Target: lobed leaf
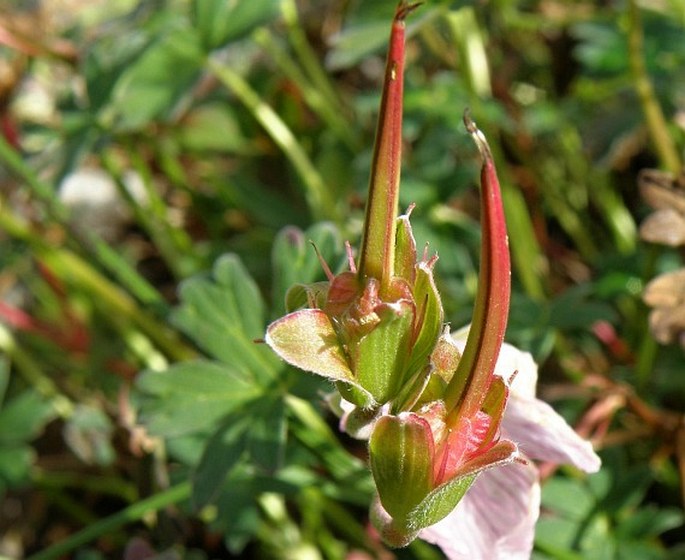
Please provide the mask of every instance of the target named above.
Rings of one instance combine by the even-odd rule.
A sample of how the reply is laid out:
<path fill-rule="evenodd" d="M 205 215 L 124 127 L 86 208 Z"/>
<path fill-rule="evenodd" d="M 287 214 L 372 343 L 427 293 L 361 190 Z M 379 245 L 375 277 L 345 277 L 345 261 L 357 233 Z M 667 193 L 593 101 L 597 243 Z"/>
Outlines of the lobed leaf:
<path fill-rule="evenodd" d="M 27 390 L 3 405 L 0 411 L 0 445 L 21 443 L 30 441 L 39 435 L 46 424 L 56 415 L 51 403 L 35 391 Z"/>
<path fill-rule="evenodd" d="M 224 0 L 195 0 L 192 5 L 192 14 L 193 22 L 205 49 L 212 50 L 222 46 L 228 42 L 244 37 L 257 27 L 267 22 L 277 14 L 279 9 L 278 3 L 271 0 L 252 0 L 248 2 L 228 2 Z"/>
<path fill-rule="evenodd" d="M 229 254 L 219 258 L 213 269 L 212 278 L 195 277 L 185 281 L 180 288 L 181 306 L 172 314 L 172 321 L 202 349 L 211 356 L 238 369 L 248 372 L 257 380 L 265 382 L 274 377 L 278 369 L 277 361 L 265 347 L 255 344 L 255 340 L 262 337 L 265 318 L 264 302 L 254 281 L 247 272 L 237 256 Z"/>
<path fill-rule="evenodd" d="M 181 27 L 173 30 L 153 43 L 138 57 L 133 60 L 119 78 L 114 86 L 111 97 L 115 121 L 118 127 L 124 130 L 135 130 L 145 126 L 155 119 L 169 117 L 175 106 L 199 77 L 201 68 L 202 54 L 197 38 L 191 30 Z"/>
<path fill-rule="evenodd" d="M 228 365 L 206 361 L 198 360 L 176 364 L 164 372 L 147 371 L 138 377 L 136 385 L 145 397 L 141 404 L 141 417 L 152 433 L 169 437 L 204 430 L 212 427 L 216 421 L 262 393 L 262 389 L 245 373 Z"/>

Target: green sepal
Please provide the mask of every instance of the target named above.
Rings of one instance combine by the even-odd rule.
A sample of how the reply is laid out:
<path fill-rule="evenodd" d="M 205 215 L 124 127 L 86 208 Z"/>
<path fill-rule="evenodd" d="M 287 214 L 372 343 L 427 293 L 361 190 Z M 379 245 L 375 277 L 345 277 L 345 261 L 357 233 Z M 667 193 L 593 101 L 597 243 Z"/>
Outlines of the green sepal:
<path fill-rule="evenodd" d="M 491 417 L 490 428 L 483 438 L 483 442 L 491 441 L 496 435 L 500 427 L 501 421 L 509 394 L 509 390 L 505 381 L 500 376 L 494 376 L 483 403 L 482 410 Z"/>
<path fill-rule="evenodd" d="M 414 508 L 407 512 L 401 510 L 402 516 L 395 516 L 387 508 L 382 495 L 380 495 L 381 504 L 389 517 L 385 518 L 377 514 L 373 515 L 373 520 L 386 543 L 391 546 L 398 547 L 406 546 L 416 537 L 421 530 L 437 523 L 451 513 L 474 482 L 477 476 L 485 469 L 513 462 L 518 456 L 518 448 L 512 441 L 502 440 L 489 449 L 465 464 L 462 469 L 449 480 L 429 492 L 425 496 Z M 389 501 L 390 507 L 396 507 L 393 503 Z M 411 499 L 415 499 L 414 492 Z M 395 502 L 400 499 L 395 497 Z"/>
<path fill-rule="evenodd" d="M 405 413 L 397 416 L 383 416 L 377 421 L 369 440 L 369 452 L 371 468 L 382 505 L 388 514 L 402 526 L 409 513 L 419 505 L 432 488 L 434 445 L 430 424 L 424 418 L 412 413 Z"/>
<path fill-rule="evenodd" d="M 370 393 L 358 384 L 349 382 L 340 381 L 336 383 L 336 387 L 342 397 L 349 402 L 363 409 L 371 409 L 377 407 L 378 403 Z"/>
<path fill-rule="evenodd" d="M 415 331 L 410 360 L 407 369 L 407 378 L 418 370 L 423 369 L 426 364 L 427 360 L 434 348 L 441 331 L 443 322 L 443 310 L 440 296 L 434 281 L 432 268 L 426 263 L 422 261 L 416 268 L 415 283 L 413 287 L 413 296 L 416 308 Z"/>
<path fill-rule="evenodd" d="M 410 285 L 414 285 L 417 256 L 416 244 L 409 219 L 409 214 L 405 214 L 397 218 L 395 258 L 394 265 L 394 276 L 404 278 Z"/>
<path fill-rule="evenodd" d="M 354 378 L 344 353 L 338 341 L 337 336 L 330 319 L 324 312 L 318 309 L 303 309 L 289 314 L 282 318 L 275 321 L 268 326 L 265 339 L 266 343 L 284 360 L 290 364 L 306 371 L 312 372 L 335 381 L 353 382 Z"/>
<path fill-rule="evenodd" d="M 466 463 L 461 471 L 448 481 L 435 488 L 409 515 L 407 519 L 407 526 L 410 531 L 414 532 L 437 523 L 451 512 L 457 505 L 479 473 L 488 468 L 512 462 L 518 455 L 518 449 L 515 443 L 508 440 L 501 440 L 490 449 L 480 454 Z"/>
<path fill-rule="evenodd" d="M 377 402 L 382 403 L 390 401 L 402 387 L 408 354 L 409 354 L 413 320 L 413 306 L 409 302 L 401 301 L 391 305 L 383 305 L 377 312 L 381 321 L 355 345 L 354 354 L 351 358 L 357 383 L 372 395 Z"/>
<path fill-rule="evenodd" d="M 439 400 L 444 393 L 447 384 L 441 376 L 435 373 L 430 373 L 426 382 L 420 387 L 421 391 L 419 395 L 413 400 L 413 405 L 410 401 L 406 401 L 411 405 L 411 410 L 417 411 L 418 410 L 429 403 Z"/>
<path fill-rule="evenodd" d="M 408 400 L 412 410 L 417 410 L 426 404 L 434 401 L 438 401 L 442 399 L 447 385 L 455 371 L 461 358 L 461 354 L 452 337 L 448 330 L 438 338 L 434 346 L 430 355 L 430 362 L 428 378 L 421 388 L 421 393 L 414 399 L 413 403 Z"/>
<path fill-rule="evenodd" d="M 347 358 L 338 340 L 338 336 L 328 315 L 319 309 L 301 309 L 271 323 L 267 329 L 265 341 L 279 357 L 295 367 L 317 374 L 337 383 L 338 388 L 347 400 L 365 408 L 373 407 L 376 403 L 372 395 L 358 384 L 348 363 Z"/>

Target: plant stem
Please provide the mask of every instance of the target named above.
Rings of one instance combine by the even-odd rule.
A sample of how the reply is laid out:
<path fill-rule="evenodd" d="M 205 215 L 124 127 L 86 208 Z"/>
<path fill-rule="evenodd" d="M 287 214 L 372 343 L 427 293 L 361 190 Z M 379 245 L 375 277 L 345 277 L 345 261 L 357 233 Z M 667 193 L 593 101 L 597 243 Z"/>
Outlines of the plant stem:
<path fill-rule="evenodd" d="M 289 57 L 282 44 L 276 42 L 271 31 L 263 27 L 254 33 L 255 42 L 261 46 L 269 55 L 282 73 L 299 88 L 306 102 L 325 124 L 349 149 L 354 150 L 358 149 L 358 142 L 353 131 L 340 108 L 340 103 L 335 104 L 314 84 L 310 80 L 295 62 Z"/>
<path fill-rule="evenodd" d="M 371 174 L 359 265 L 359 277 L 375 278 L 379 280 L 381 298 L 386 294 L 394 271 L 394 263 L 396 220 L 398 212 L 402 146 L 402 123 L 405 44 L 405 16 L 415 7 L 401 3 L 396 12 L 392 27 L 386 65 L 383 89 L 371 169 Z"/>
<path fill-rule="evenodd" d="M 332 85 L 328 75 L 319 63 L 319 59 L 308 42 L 306 34 L 298 16 L 297 5 L 296 0 L 281 0 L 281 10 L 288 32 L 288 38 L 295 52 L 298 56 L 306 72 L 316 87 L 320 90 L 322 95 L 327 98 L 329 103 L 334 106 L 339 104 L 339 100 L 334 86 Z"/>
<path fill-rule="evenodd" d="M 129 506 L 117 513 L 112 515 L 81 530 L 62 541 L 57 543 L 42 551 L 31 556 L 26 560 L 51 560 L 56 559 L 94 540 L 103 535 L 116 530 L 130 523 L 139 521 L 148 514 L 184 500 L 190 496 L 191 490 L 191 485 L 189 481 L 185 481 L 164 491 Z"/>
<path fill-rule="evenodd" d="M 80 472 L 57 472 L 40 470 L 36 469 L 33 478 L 35 485 L 43 489 L 57 489 L 70 487 L 108 495 L 115 496 L 129 503 L 136 501 L 138 497 L 138 493 L 136 485 L 117 476 L 103 475 L 91 475 Z"/>
<path fill-rule="evenodd" d="M 85 251 L 93 254 L 96 259 L 139 299 L 146 304 L 153 305 L 159 309 L 163 309 L 167 306 L 158 291 L 153 287 L 123 258 L 96 234 L 91 232 L 85 236 L 77 235 L 71 228 L 68 209 L 63 205 L 56 194 L 56 190 L 41 180 L 30 166 L 21 158 L 19 153 L 0 135 L 0 162 L 4 163 L 10 172 L 26 184 L 30 190 L 45 206 L 47 213 L 53 221 L 66 228 L 74 239 Z M 4 203 L 0 199 L 0 206 Z"/>
<path fill-rule="evenodd" d="M 176 360 L 187 359 L 195 353 L 181 342 L 176 333 L 160 323 L 142 310 L 131 296 L 109 280 L 78 255 L 63 247 L 53 247 L 37 233 L 31 230 L 30 226 L 12 213 L 5 202 L 0 198 L 0 227 L 10 235 L 27 243 L 35 255 L 63 278 L 87 291 L 93 296 L 93 300 L 103 305 L 113 314 L 113 319 L 126 319 L 134 324 L 153 341 L 164 352 L 170 357 Z"/>
<path fill-rule="evenodd" d="M 48 185 L 39 179 L 33 171 L 23 160 L 19 153 L 5 140 L 4 136 L 0 134 L 0 161 L 7 166 L 8 171 L 23 181 L 37 197 L 45 204 L 48 214 L 54 219 L 59 222 L 65 222 L 67 218 L 67 210 L 55 195 L 55 191 Z"/>
<path fill-rule="evenodd" d="M 481 257 L 478 289 L 472 321 L 464 351 L 455 373 L 446 389 L 444 400 L 449 416 L 471 418 L 477 414 L 490 387 L 495 366 L 505 334 L 509 311 L 511 286 L 511 268 L 506 225 L 500 188 L 491 152 L 485 137 L 466 113 L 464 117 L 466 128 L 473 138 L 480 152 L 483 161 L 481 171 Z"/>
<path fill-rule="evenodd" d="M 62 394 L 52 379 L 45 374 L 29 353 L 25 352 L 18 343 L 10 330 L 0 323 L 0 351 L 10 357 L 16 366 L 17 370 L 32 387 L 44 397 L 50 400 L 55 411 L 61 418 L 68 418 L 73 413 L 74 403 L 66 396 Z"/>
<path fill-rule="evenodd" d="M 635 86 L 645 118 L 648 131 L 660 161 L 663 166 L 673 173 L 679 173 L 681 169 L 681 159 L 669 133 L 667 123 L 654 91 L 653 85 L 647 73 L 644 55 L 644 37 L 639 9 L 636 0 L 630 0 L 628 9 L 629 21 L 628 37 L 629 53 L 629 59 L 635 82 Z"/>
<path fill-rule="evenodd" d="M 547 268 L 546 258 L 541 250 L 524 196 L 514 185 L 507 175 L 507 170 L 504 166 L 500 171 L 500 181 L 501 193 L 509 227 L 512 258 L 517 275 L 527 295 L 537 301 L 545 300 L 544 272 Z M 463 65 L 463 78 L 469 94 L 469 105 L 473 111 L 477 112 L 484 99 L 491 98 L 492 86 L 490 82 L 491 73 L 487 67 L 488 62 L 484 55 L 487 51 L 483 33 L 472 8 L 467 7 L 444 12 L 448 27 L 451 31 L 452 39 Z M 491 150 L 496 161 L 504 161 L 501 148 L 496 140 L 497 135 L 483 126 L 483 132 L 493 140 Z"/>

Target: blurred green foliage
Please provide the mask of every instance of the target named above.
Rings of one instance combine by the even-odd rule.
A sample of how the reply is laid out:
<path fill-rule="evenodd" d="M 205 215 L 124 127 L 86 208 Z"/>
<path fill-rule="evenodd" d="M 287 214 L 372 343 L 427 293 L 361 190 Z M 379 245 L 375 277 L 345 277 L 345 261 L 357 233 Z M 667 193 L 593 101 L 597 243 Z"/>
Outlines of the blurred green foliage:
<path fill-rule="evenodd" d="M 137 546 L 182 558 L 229 557 L 338 559 L 360 550 L 370 557 L 390 557 L 367 527 L 367 508 L 373 492 L 363 446 L 339 435 L 325 402 L 326 383 L 281 364 L 259 341 L 269 320 L 281 315 L 287 287 L 324 278 L 310 239 L 334 270 L 345 268 L 343 240 L 359 241 L 392 0 L 333 2 L 302 0 L 160 0 L 93 2 L 76 10 L 48 0 L 0 6 L 0 115 L 4 129 L 0 147 L 0 457 L 0 555 L 54 558 L 72 551 L 77 558 L 134 557 Z M 641 292 L 652 276 L 684 266 L 682 250 L 641 242 L 637 227 L 650 210 L 638 194 L 636 175 L 645 166 L 677 171 L 684 142 L 685 2 L 429 1 L 409 21 L 402 206 L 414 203 L 415 234 L 441 256 L 436 271 L 449 322 L 456 328 L 469 322 L 476 285 L 479 236 L 475 191 L 478 159 L 460 120 L 467 105 L 491 141 L 502 179 L 515 272 L 508 341 L 530 351 L 541 364 L 541 393 L 600 447 L 605 464 L 600 474 L 586 479 L 569 470 L 547 474 L 534 558 L 682 558 L 685 382 L 683 348 L 676 343 L 660 347 L 651 335 Z M 65 180 L 85 169 L 104 170 L 114 193 L 101 208 L 88 201 L 76 205 L 64 197 Z M 416 543 L 395 557 L 430 560 L 441 554 L 424 543 Z M 132 172 L 138 178 L 137 192 L 127 181 Z"/>

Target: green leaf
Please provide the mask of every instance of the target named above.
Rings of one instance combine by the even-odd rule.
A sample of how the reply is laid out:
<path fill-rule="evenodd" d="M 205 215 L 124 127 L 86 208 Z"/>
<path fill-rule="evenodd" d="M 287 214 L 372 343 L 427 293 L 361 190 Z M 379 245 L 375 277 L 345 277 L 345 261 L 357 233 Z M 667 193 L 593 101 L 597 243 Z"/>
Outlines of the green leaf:
<path fill-rule="evenodd" d="M 279 394 L 273 397 L 265 397 L 245 411 L 251 420 L 251 424 L 247 442 L 247 449 L 251 462 L 268 473 L 272 473 L 282 466 L 285 447 L 287 426 L 285 412 L 285 403 Z"/>
<path fill-rule="evenodd" d="M 137 379 L 136 386 L 144 395 L 141 405 L 141 418 L 152 433 L 165 436 L 175 436 L 210 429 L 218 419 L 228 414 L 250 400 L 261 394 L 261 389 L 243 372 L 228 365 L 205 361 L 193 361 L 176 364 L 164 372 L 150 371 L 145 372 Z"/>
<path fill-rule="evenodd" d="M 363 23 L 355 24 L 348 27 L 335 37 L 333 48 L 326 60 L 326 66 L 330 71 L 346 69 L 357 65 L 365 58 L 382 49 L 387 44 L 388 36 L 388 26 L 387 22 L 388 10 L 382 7 L 380 3 L 368 2 L 360 4 L 360 6 L 371 6 L 375 13 L 365 14 L 362 19 Z M 440 6 L 434 7 L 423 7 L 417 14 L 407 26 L 407 36 L 409 37 L 432 19 L 444 13 Z M 375 11 L 376 4 L 380 10 Z"/>
<path fill-rule="evenodd" d="M 186 150 L 199 151 L 211 151 L 244 154 L 249 154 L 255 150 L 244 135 L 240 127 L 235 109 L 226 103 L 213 102 L 205 104 L 193 109 L 184 120 L 183 126 L 179 131 L 179 139 L 181 144 Z"/>
<path fill-rule="evenodd" d="M 283 315 L 286 310 L 284 306 L 285 297 L 291 287 L 296 284 L 309 284 L 324 277 L 324 272 L 312 244 L 316 247 L 323 259 L 330 263 L 332 258 L 337 258 L 341 244 L 340 236 L 336 227 L 332 224 L 324 222 L 314 225 L 304 232 L 294 227 L 287 227 L 281 230 L 275 239 L 272 252 L 273 276 L 273 289 L 274 313 L 278 316 Z"/>
<path fill-rule="evenodd" d="M 194 0 L 192 16 L 195 27 L 206 50 L 213 50 L 230 41 L 238 39 L 246 35 L 258 26 L 263 24 L 275 17 L 279 10 L 279 3 L 272 0 L 250 0 L 249 2 L 224 0 Z"/>
<path fill-rule="evenodd" d="M 286 425 L 285 420 L 285 404 L 279 396 L 275 398 L 267 398 L 251 401 L 229 415 L 211 437 L 193 476 L 193 499 L 195 506 L 199 508 L 213 501 L 221 492 L 227 476 L 242 459 L 247 464 L 255 466 L 271 474 L 281 466 L 285 444 Z"/>
<path fill-rule="evenodd" d="M 172 314 L 172 322 L 184 332 L 202 349 L 212 356 L 236 368 L 249 372 L 256 379 L 266 382 L 274 377 L 279 368 L 277 360 L 266 347 L 255 343 L 263 334 L 265 310 L 263 301 L 255 283 L 247 272 L 237 256 L 229 254 L 219 258 L 213 269 L 212 278 L 195 277 L 183 282 L 180 288 L 181 306 Z"/>
<path fill-rule="evenodd" d="M 253 537 L 263 525 L 263 521 L 256 504 L 256 498 L 262 490 L 256 485 L 254 472 L 246 467 L 238 467 L 230 473 L 222 491 L 217 498 L 216 503 L 218 514 L 215 521 L 210 525 L 213 530 L 224 534 L 231 551 L 239 556 L 242 549 Z"/>
<path fill-rule="evenodd" d="M 9 368 L 8 363 L 4 356 L 0 356 L 0 408 L 1 406 L 6 394 L 7 389 L 9 384 Z"/>
<path fill-rule="evenodd" d="M 336 38 L 334 46 L 326 61 L 326 66 L 331 70 L 338 70 L 354 66 L 361 60 L 379 49 L 387 43 L 388 23 L 384 20 L 377 22 L 369 23 L 346 30 Z"/>
<path fill-rule="evenodd" d="M 619 541 L 627 541 L 635 539 L 648 539 L 659 535 L 669 530 L 682 526 L 683 522 L 683 515 L 682 511 L 674 508 L 658 508 L 654 506 L 646 506 L 633 512 L 620 522 L 616 528 L 616 535 Z"/>
<path fill-rule="evenodd" d="M 289 394 L 285 399 L 290 417 L 289 428 L 295 439 L 303 444 L 307 449 L 312 451 L 322 462 L 327 472 L 347 490 L 344 498 L 348 501 L 352 501 L 362 493 L 362 498 L 355 503 L 367 503 L 373 489 L 368 469 L 362 461 L 353 455 L 342 446 L 338 434 L 334 432 L 316 408 L 309 402 Z M 358 492 L 353 492 L 353 485 Z"/>
<path fill-rule="evenodd" d="M 173 30 L 149 46 L 129 67 L 120 77 L 115 86 L 112 96 L 115 121 L 118 127 L 125 130 L 132 130 L 144 127 L 151 121 L 157 118 L 169 117 L 176 105 L 183 96 L 188 94 L 190 87 L 199 76 L 202 60 L 202 54 L 197 39 L 192 30 L 182 28 Z"/>
<path fill-rule="evenodd" d="M 28 442 L 38 436 L 47 422 L 55 416 L 53 406 L 35 391 L 28 390 L 15 397 L 0 409 L 0 444 Z"/>
<path fill-rule="evenodd" d="M 547 507 L 569 519 L 579 521 L 587 517 L 596 506 L 596 501 L 583 481 L 574 479 L 558 477 L 553 477 L 545 483 L 542 498 L 542 504 Z M 573 495 L 573 499 L 568 498 Z"/>
<path fill-rule="evenodd" d="M 231 414 L 221 425 L 209 440 L 199 463 L 193 474 L 193 489 L 192 496 L 194 507 L 200 509 L 215 499 L 223 486 L 227 475 L 235 466 L 244 454 L 247 434 L 252 419 L 246 415 L 239 415 Z"/>
<path fill-rule="evenodd" d="M 12 487 L 22 483 L 28 479 L 31 466 L 35 455 L 32 449 L 28 446 L 18 446 L 14 447 L 0 447 L 0 497 L 2 493 L 3 487 Z"/>
<path fill-rule="evenodd" d="M 550 310 L 550 325 L 562 330 L 577 329 L 585 330 L 597 320 L 606 320 L 613 323 L 617 322 L 617 316 L 615 310 L 608 304 L 590 298 L 593 287 L 589 284 L 582 284 L 568 289 L 560 296 L 553 301 Z"/>

